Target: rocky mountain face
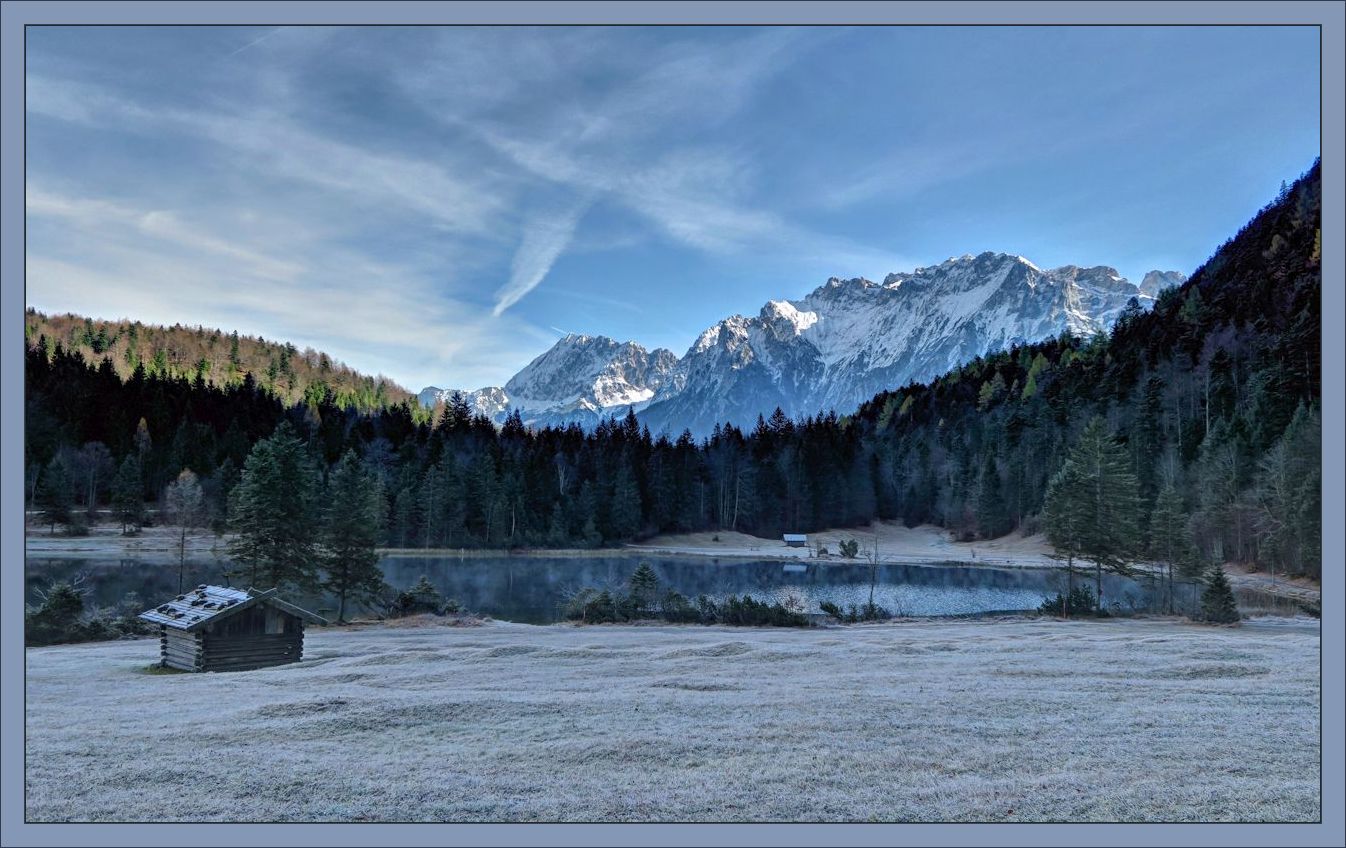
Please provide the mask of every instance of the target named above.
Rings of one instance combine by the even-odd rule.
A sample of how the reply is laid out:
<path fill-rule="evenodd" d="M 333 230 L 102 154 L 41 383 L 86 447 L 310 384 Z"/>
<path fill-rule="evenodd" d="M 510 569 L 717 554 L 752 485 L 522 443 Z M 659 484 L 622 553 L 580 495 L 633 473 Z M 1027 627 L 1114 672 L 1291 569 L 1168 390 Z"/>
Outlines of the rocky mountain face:
<path fill-rule="evenodd" d="M 641 409 L 647 406 L 672 373 L 678 361 L 676 355 L 665 349 L 650 351 L 633 342 L 619 343 L 607 337 L 570 334 L 562 339 L 514 376 L 503 388 L 491 387 L 470 391 L 460 390 L 472 408 L 499 422 L 512 410 L 517 409 L 525 421 L 536 426 L 563 424 L 573 421 L 588 425 L 595 424 L 609 414 L 624 414 L 630 408 Z M 428 406 L 448 399 L 455 390 L 430 387 L 419 393 L 421 403 Z"/>
<path fill-rule="evenodd" d="M 603 336 L 567 336 L 500 388 L 465 393 L 475 408 L 500 421 L 513 408 L 532 424 L 591 423 L 633 408 L 653 432 L 678 433 L 687 428 L 700 437 L 725 421 L 748 427 L 778 407 L 794 418 L 832 409 L 844 414 L 879 391 L 935 377 L 979 355 L 1066 332 L 1085 335 L 1108 329 L 1132 297 L 1147 307 L 1161 290 L 1186 279 L 1177 272 L 1150 271 L 1138 287 L 1106 266 L 1041 269 L 1023 257 L 989 252 L 952 258 L 940 264 L 886 277 L 883 281 L 833 278 L 800 300 L 769 301 L 755 317 L 730 316 L 704 331 L 680 359 L 668 350 L 649 351 L 634 342 L 619 343 Z M 421 393 L 422 403 L 433 403 L 440 390 L 430 388 Z"/>

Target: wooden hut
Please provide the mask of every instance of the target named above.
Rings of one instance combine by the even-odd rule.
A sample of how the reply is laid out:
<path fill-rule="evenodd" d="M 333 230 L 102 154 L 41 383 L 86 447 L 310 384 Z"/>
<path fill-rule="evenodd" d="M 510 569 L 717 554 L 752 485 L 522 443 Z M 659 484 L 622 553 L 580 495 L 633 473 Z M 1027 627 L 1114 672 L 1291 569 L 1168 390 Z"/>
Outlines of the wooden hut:
<path fill-rule="evenodd" d="M 302 658 L 304 627 L 306 623 L 326 624 L 326 619 L 276 598 L 276 589 L 261 591 L 202 585 L 138 616 L 159 626 L 161 646 L 161 665 L 189 671 L 245 670 L 296 662 Z"/>
<path fill-rule="evenodd" d="M 804 534 L 788 534 L 783 534 L 783 540 L 786 546 L 793 547 L 807 547 L 807 536 Z"/>

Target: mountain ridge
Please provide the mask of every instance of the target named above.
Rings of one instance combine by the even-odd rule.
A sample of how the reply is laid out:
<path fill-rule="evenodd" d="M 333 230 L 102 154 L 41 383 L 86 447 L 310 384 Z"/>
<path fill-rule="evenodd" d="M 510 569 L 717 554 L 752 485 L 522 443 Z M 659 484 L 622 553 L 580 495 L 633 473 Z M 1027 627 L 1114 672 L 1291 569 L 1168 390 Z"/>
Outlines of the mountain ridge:
<path fill-rule="evenodd" d="M 1108 330 L 1132 298 L 1146 308 L 1161 291 L 1187 279 L 1181 272 L 1154 270 L 1137 286 L 1109 266 L 1066 266 L 1044 270 L 1023 256 L 985 251 L 886 276 L 882 282 L 834 276 L 799 299 L 768 300 L 755 316 L 731 315 L 703 330 L 680 358 L 665 349 L 648 350 L 635 341 L 619 342 L 605 336 L 567 334 L 502 386 L 460 391 L 474 409 L 499 422 L 514 409 L 530 425 L 595 424 L 609 416 L 636 410 L 653 431 L 705 435 L 718 423 L 748 424 L 778 407 L 792 417 L 830 410 L 846 413 L 880 390 L 938 375 L 974 357 L 1067 332 L 1082 336 Z M 425 406 L 445 401 L 453 391 L 429 387 L 418 395 Z"/>

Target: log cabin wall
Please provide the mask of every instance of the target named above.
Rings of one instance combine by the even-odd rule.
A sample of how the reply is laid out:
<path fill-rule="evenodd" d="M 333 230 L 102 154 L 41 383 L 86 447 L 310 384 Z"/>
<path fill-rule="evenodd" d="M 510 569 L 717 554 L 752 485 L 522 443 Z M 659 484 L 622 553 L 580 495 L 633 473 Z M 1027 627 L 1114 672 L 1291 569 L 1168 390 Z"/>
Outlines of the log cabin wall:
<path fill-rule="evenodd" d="M 268 605 L 260 605 L 204 628 L 203 656 L 203 671 L 243 670 L 297 662 L 302 658 L 303 620 Z"/>
<path fill-rule="evenodd" d="M 188 671 L 204 671 L 202 657 L 202 634 L 174 629 L 160 626 L 161 664 L 166 667 L 170 667 Z"/>

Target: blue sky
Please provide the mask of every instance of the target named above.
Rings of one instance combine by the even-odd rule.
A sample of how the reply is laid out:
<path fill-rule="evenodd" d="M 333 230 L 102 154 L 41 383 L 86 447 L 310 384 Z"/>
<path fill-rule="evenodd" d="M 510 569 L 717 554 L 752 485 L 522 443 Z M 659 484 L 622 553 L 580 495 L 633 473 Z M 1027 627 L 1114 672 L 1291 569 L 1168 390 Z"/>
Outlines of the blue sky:
<path fill-rule="evenodd" d="M 1314 28 L 268 28 L 33 28 L 27 29 L 27 292 L 29 305 L 46 311 L 214 326 L 317 347 L 363 371 L 389 375 L 409 388 L 498 386 L 565 332 L 602 334 L 683 353 L 700 331 L 730 313 L 754 314 L 766 300 L 800 297 L 832 276 L 882 276 L 984 249 L 1020 254 L 1041 266 L 1110 264 L 1135 281 L 1149 269 L 1191 271 L 1319 153 L 1319 34 Z"/>

